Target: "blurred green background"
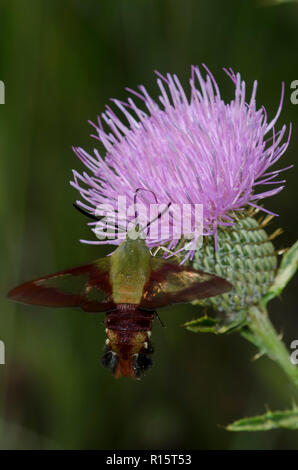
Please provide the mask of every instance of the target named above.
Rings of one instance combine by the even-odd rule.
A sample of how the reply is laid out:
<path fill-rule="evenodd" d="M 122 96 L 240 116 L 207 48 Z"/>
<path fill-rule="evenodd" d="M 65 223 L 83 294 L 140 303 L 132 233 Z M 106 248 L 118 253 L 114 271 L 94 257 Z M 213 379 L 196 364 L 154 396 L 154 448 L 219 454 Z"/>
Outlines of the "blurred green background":
<path fill-rule="evenodd" d="M 224 65 L 242 73 L 250 91 L 253 79 L 259 80 L 257 103 L 268 108 L 269 117 L 273 117 L 280 98 L 281 81 L 286 81 L 286 94 L 280 124 L 293 122 L 294 129 L 290 147 L 276 168 L 295 163 L 298 144 L 297 107 L 290 102 L 290 83 L 298 77 L 297 57 L 298 43 L 298 4 L 292 3 L 269 7 L 247 0 L 26 0 L 0 0 L 0 78 L 6 85 L 6 104 L 0 107 L 0 135 L 1 285 L 0 338 L 6 345 L 6 365 L 0 365 L 0 448 L 73 449 L 185 448 L 192 449 L 298 449 L 297 433 L 283 430 L 251 434 L 234 434 L 226 432 L 223 426 L 238 418 L 263 412 L 267 403 L 274 409 L 288 408 L 295 393 L 281 371 L 266 358 L 251 362 L 255 349 L 236 335 L 221 337 L 193 334 L 182 329 L 182 323 L 198 316 L 198 308 L 187 305 L 161 310 L 160 315 L 168 328 L 162 328 L 156 321 L 153 330 L 155 366 L 142 381 L 116 380 L 99 363 L 105 337 L 102 315 L 87 314 L 77 310 L 32 308 L 11 303 L 5 299 L 6 292 L 20 282 L 83 263 L 108 253 L 111 248 L 81 245 L 77 239 L 89 237 L 86 220 L 71 207 L 78 195 L 69 185 L 72 168 L 83 169 L 71 150 L 73 144 L 91 151 L 96 142 L 89 137 L 91 129 L 86 120 L 95 120 L 111 97 L 126 98 L 125 85 L 134 88 L 141 83 L 156 97 L 157 89 L 153 70 L 176 73 L 187 87 L 191 64 L 206 63 L 215 75 L 226 99 L 232 98 L 233 86 L 222 71 Z M 266 207 L 280 213 L 270 228 L 284 227 L 285 233 L 275 241 L 278 248 L 287 247 L 295 241 L 297 233 L 297 172 L 295 168 L 286 173 L 287 187 L 283 192 L 266 202 Z M 280 300 L 275 300 L 270 306 L 273 322 L 283 333 L 287 345 L 298 336 L 297 289 L 293 280 Z"/>

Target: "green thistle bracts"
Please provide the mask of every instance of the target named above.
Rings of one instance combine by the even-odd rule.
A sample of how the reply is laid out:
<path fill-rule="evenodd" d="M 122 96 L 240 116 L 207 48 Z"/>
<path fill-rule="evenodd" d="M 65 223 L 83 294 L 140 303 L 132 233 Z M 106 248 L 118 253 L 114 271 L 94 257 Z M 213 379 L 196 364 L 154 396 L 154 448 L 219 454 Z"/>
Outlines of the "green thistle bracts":
<path fill-rule="evenodd" d="M 218 230 L 218 250 L 215 251 L 214 238 L 206 237 L 203 246 L 196 252 L 193 263 L 193 268 L 216 274 L 227 279 L 233 284 L 234 288 L 231 292 L 211 298 L 193 302 L 193 304 L 208 307 L 218 312 L 233 313 L 245 310 L 249 305 L 258 304 L 267 292 L 274 280 L 277 266 L 277 257 L 269 236 L 263 228 L 266 224 L 266 219 L 262 222 L 251 216 L 239 217 L 234 226 Z"/>

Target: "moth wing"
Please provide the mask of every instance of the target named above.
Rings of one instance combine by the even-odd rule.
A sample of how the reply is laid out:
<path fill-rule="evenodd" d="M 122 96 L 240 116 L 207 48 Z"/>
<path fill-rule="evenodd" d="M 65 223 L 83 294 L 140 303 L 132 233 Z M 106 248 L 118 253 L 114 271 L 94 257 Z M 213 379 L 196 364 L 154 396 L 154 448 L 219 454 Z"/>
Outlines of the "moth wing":
<path fill-rule="evenodd" d="M 140 305 L 142 308 L 155 309 L 172 304 L 177 303 L 190 302 L 194 300 L 212 297 L 229 291 L 233 288 L 232 284 L 223 278 L 201 271 L 175 264 L 171 262 L 159 258 L 152 261 L 152 270 L 149 278 L 144 287 L 143 294 Z"/>
<path fill-rule="evenodd" d="M 95 312 L 101 312 L 109 310 L 115 307 L 112 297 L 112 287 L 109 278 L 110 258 L 99 259 L 92 263 L 56 273 L 31 281 L 25 283 L 15 288 L 8 293 L 8 298 L 21 303 L 28 304 L 52 307 L 79 307 L 86 311 Z"/>

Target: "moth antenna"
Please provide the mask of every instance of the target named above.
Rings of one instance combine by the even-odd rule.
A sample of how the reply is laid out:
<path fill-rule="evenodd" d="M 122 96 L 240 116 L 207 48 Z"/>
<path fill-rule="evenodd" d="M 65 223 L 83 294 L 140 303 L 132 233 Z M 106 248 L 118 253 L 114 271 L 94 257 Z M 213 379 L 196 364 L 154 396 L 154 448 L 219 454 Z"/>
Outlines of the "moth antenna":
<path fill-rule="evenodd" d="M 99 221 L 100 219 L 94 215 L 89 213 L 85 210 L 79 206 L 77 204 L 73 203 L 73 207 L 81 213 L 89 218 L 93 220 Z"/>
<path fill-rule="evenodd" d="M 82 214 L 89 218 L 98 222 L 101 220 L 100 218 L 92 214 L 91 214 L 84 209 L 78 205 L 74 203 L 73 202 L 73 207 L 77 210 Z M 122 227 L 118 224 L 116 224 L 115 227 L 119 232 L 119 228 L 121 228 Z M 116 213 L 118 213 L 117 210 Z"/>
<path fill-rule="evenodd" d="M 137 193 L 140 191 L 147 191 L 151 193 L 154 197 L 155 198 L 155 202 L 158 203 L 157 198 L 154 192 L 152 190 L 145 188 L 140 187 L 135 190 L 134 199 L 134 217 L 136 221 L 137 219 L 137 212 L 136 208 L 137 198 Z M 138 226 L 140 224 L 137 224 L 137 228 Z"/>
<path fill-rule="evenodd" d="M 147 225 L 143 227 L 140 231 L 140 233 L 146 229 L 147 228 L 149 228 L 150 224 L 151 224 L 162 217 L 163 214 L 168 210 L 172 203 L 170 202 L 163 211 L 162 211 L 153 219 L 146 224 Z"/>
<path fill-rule="evenodd" d="M 158 203 L 158 201 L 156 195 L 152 190 L 145 188 L 140 187 L 136 189 L 134 196 L 134 204 L 135 212 L 134 216 L 136 221 L 138 215 L 137 212 L 136 206 L 137 200 L 137 193 L 140 191 L 147 191 L 151 193 L 154 197 L 155 198 L 155 202 Z M 148 222 L 145 226 L 140 229 L 139 228 L 139 225 L 141 224 L 136 224 L 136 228 L 138 228 L 139 230 L 137 231 L 140 233 L 149 228 L 150 224 L 157 220 L 168 210 L 172 203 L 170 202 L 164 210 L 157 215 L 158 216 Z M 148 235 L 148 230 L 147 233 Z"/>
<path fill-rule="evenodd" d="M 155 202 L 158 203 L 156 195 L 152 190 L 145 188 L 140 187 L 136 189 L 134 196 L 134 206 L 136 206 L 136 201 L 137 193 L 142 190 L 142 191 L 146 191 L 151 192 L 151 193 L 154 197 L 155 198 Z"/>
<path fill-rule="evenodd" d="M 164 324 L 159 316 L 157 311 L 155 311 L 156 316 L 158 319 L 162 327 L 165 328 L 165 324 Z"/>

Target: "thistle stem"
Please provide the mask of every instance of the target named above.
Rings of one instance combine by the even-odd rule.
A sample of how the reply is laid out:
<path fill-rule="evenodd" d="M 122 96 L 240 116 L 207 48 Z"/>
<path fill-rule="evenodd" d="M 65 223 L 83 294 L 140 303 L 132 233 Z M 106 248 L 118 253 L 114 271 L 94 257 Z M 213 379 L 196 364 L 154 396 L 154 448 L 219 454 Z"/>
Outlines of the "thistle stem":
<path fill-rule="evenodd" d="M 247 322 L 248 330 L 243 330 L 241 334 L 249 341 L 256 345 L 260 351 L 261 354 L 265 354 L 277 363 L 288 377 L 293 384 L 298 388 L 298 366 L 293 365 L 290 360 L 290 355 L 286 347 L 281 338 L 276 331 L 269 318 L 266 307 L 261 306 L 251 306 L 248 311 Z"/>

